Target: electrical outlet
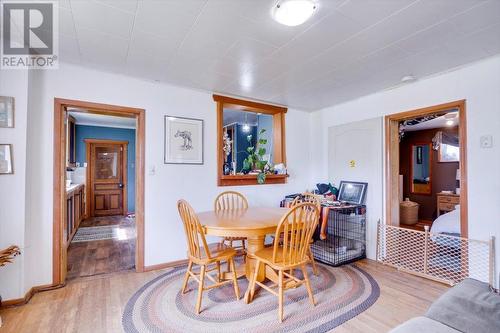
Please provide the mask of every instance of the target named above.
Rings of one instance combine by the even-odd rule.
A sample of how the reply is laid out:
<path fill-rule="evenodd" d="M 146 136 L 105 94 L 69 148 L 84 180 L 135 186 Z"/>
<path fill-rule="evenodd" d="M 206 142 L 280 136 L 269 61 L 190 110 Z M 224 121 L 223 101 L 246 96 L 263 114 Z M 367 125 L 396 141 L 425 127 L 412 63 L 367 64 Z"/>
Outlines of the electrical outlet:
<path fill-rule="evenodd" d="M 491 135 L 480 136 L 480 147 L 483 148 L 492 148 L 493 144 L 493 140 Z"/>

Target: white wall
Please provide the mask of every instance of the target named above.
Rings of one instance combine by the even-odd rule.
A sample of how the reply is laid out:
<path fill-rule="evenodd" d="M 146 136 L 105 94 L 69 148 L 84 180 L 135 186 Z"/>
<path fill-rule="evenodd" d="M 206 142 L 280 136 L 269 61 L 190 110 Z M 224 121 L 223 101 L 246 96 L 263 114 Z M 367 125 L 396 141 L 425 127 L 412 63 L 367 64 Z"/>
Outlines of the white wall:
<path fill-rule="evenodd" d="M 51 283 L 52 272 L 53 128 L 53 110 L 55 97 L 142 108 L 146 109 L 146 172 L 145 195 L 145 262 L 147 266 L 185 258 L 185 239 L 176 208 L 176 201 L 181 198 L 188 200 L 197 211 L 210 210 L 217 193 L 226 189 L 217 187 L 216 182 L 216 109 L 211 94 L 136 79 L 119 75 L 92 70 L 62 63 L 59 70 L 30 72 L 29 85 L 29 112 L 26 111 L 27 98 L 26 93 L 16 101 L 21 109 L 17 114 L 16 125 L 22 138 L 15 140 L 24 140 L 24 149 L 28 151 L 26 197 L 26 224 L 21 216 L 16 216 L 16 223 L 10 223 L 21 230 L 1 229 L 10 237 L 9 242 L 18 241 L 10 235 L 20 235 L 19 243 L 23 240 L 24 225 L 26 228 L 26 245 L 30 250 L 25 258 L 28 263 L 24 268 L 18 267 L 14 275 L 2 275 L 1 291 L 5 299 L 20 297 L 32 286 Z M 296 110 L 289 110 L 286 116 L 287 158 L 290 176 L 287 184 L 279 185 L 244 186 L 237 189 L 247 196 L 252 206 L 276 206 L 285 194 L 299 192 L 311 187 L 310 180 L 309 126 L 310 114 Z M 204 165 L 168 165 L 163 163 L 163 118 L 166 114 L 205 119 Z M 17 205 L 24 212 L 24 191 L 19 200 L 12 198 L 12 189 L 21 183 L 24 189 L 24 168 L 16 167 L 16 179 L 0 178 L 2 182 L 1 198 Z M 17 286 L 16 278 L 22 274 L 26 275 L 24 288 Z M 17 212 L 10 209 L 8 215 L 1 213 L 2 219 L 12 219 Z M 20 152 L 15 157 L 17 163 L 24 165 L 24 155 Z M 20 86 L 27 90 L 28 85 L 26 77 Z M 148 169 L 155 167 L 155 175 L 149 175 Z M 5 236 L 1 236 L 1 246 L 6 244 Z M 29 129 L 27 145 L 25 132 Z M 30 114 L 26 125 L 26 113 Z"/>
<path fill-rule="evenodd" d="M 321 110 L 313 114 L 311 127 L 320 133 L 316 143 L 320 146 L 313 151 L 313 173 L 326 177 L 328 169 L 327 151 L 328 128 L 332 126 L 367 119 L 462 99 L 466 99 L 467 123 L 468 193 L 469 237 L 476 239 L 486 239 L 490 236 L 495 236 L 498 244 L 500 240 L 500 57 L 497 56 L 457 70 L 423 80 L 391 90 L 381 92 L 342 104 Z M 481 135 L 493 135 L 494 148 L 484 149 L 480 148 L 479 141 Z M 500 243 L 496 248 L 496 267 L 500 266 Z M 376 189 L 383 196 L 383 187 Z"/>

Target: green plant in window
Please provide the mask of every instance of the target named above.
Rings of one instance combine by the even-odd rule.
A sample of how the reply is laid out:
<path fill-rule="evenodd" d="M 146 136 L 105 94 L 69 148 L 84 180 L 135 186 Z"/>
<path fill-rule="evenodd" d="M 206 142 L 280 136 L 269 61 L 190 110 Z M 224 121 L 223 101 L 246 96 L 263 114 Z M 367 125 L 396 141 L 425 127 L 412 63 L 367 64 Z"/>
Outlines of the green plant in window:
<path fill-rule="evenodd" d="M 268 141 L 265 137 L 266 129 L 261 129 L 258 134 L 257 140 L 254 146 L 252 142 L 253 135 L 248 135 L 247 138 L 249 145 L 246 150 L 248 156 L 243 162 L 243 168 L 244 174 L 253 170 L 258 170 L 259 172 L 257 175 L 257 182 L 261 184 L 265 183 L 266 177 L 267 174 L 272 172 L 272 167 L 269 163 L 264 157 L 267 153 L 265 146 Z"/>

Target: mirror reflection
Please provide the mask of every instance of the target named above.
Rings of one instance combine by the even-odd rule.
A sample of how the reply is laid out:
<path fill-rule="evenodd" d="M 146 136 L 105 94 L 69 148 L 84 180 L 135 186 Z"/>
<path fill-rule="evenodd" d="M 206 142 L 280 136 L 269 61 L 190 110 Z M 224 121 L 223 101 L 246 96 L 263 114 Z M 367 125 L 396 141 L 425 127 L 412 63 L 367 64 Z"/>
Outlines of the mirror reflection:
<path fill-rule="evenodd" d="M 253 173 L 269 166 L 273 164 L 273 115 L 245 111 L 226 108 L 223 111 L 223 150 L 225 155 L 223 170 L 224 175 Z"/>
<path fill-rule="evenodd" d="M 431 194 L 431 144 L 417 144 L 412 146 L 412 177 L 411 192 L 417 194 Z"/>

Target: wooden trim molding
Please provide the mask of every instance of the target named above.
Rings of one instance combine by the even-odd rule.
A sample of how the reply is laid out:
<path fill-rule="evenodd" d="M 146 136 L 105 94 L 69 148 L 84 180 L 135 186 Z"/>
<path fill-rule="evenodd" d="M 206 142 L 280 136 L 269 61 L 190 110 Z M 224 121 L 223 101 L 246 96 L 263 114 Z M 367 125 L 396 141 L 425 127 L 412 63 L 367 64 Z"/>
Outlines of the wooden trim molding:
<path fill-rule="evenodd" d="M 399 122 L 405 120 L 428 115 L 444 113 L 452 109 L 459 109 L 459 139 L 460 159 L 459 163 L 460 171 L 460 208 L 461 230 L 461 237 L 467 238 L 468 234 L 468 209 L 467 205 L 468 201 L 467 170 L 467 133 L 466 100 L 460 100 L 447 103 L 428 107 L 385 116 L 385 130 L 386 168 L 385 172 L 386 194 L 386 224 L 399 226 L 399 186 L 398 182 L 399 168 L 399 142 L 398 137 L 399 131 Z"/>
<path fill-rule="evenodd" d="M 35 286 L 29 289 L 25 296 L 21 298 L 8 300 L 0 302 L 0 309 L 27 304 L 30 300 L 36 293 L 45 291 L 58 289 L 63 287 L 66 285 L 62 284 L 58 285 L 54 285 L 50 284 L 51 285 L 45 285 Z"/>
<path fill-rule="evenodd" d="M 153 265 L 147 266 L 144 268 L 144 272 L 146 272 L 164 269 L 168 268 L 172 268 L 182 266 L 187 265 L 189 260 L 187 259 L 183 259 L 179 260 L 170 262 Z"/>
<path fill-rule="evenodd" d="M 217 126 L 217 182 L 218 186 L 230 186 L 253 185 L 258 185 L 257 180 L 257 175 L 224 175 L 222 170 L 224 163 L 224 155 L 222 150 L 223 142 L 223 112 L 224 108 L 238 109 L 244 111 L 262 113 L 272 115 L 273 119 L 273 158 L 275 164 L 282 163 L 286 164 L 285 123 L 285 115 L 287 111 L 286 107 L 267 104 L 224 96 L 214 94 L 212 99 L 216 102 Z M 288 175 L 267 175 L 265 184 L 282 184 L 287 182 Z"/>
<path fill-rule="evenodd" d="M 66 275 L 67 256 L 64 237 L 63 226 L 66 214 L 65 196 L 66 156 L 66 135 L 65 112 L 69 109 L 75 112 L 82 112 L 127 117 L 136 119 L 136 192 L 136 253 L 135 264 L 137 273 L 144 271 L 144 215 L 145 151 L 145 110 L 143 109 L 88 102 L 84 101 L 54 98 L 54 141 L 53 200 L 53 285 L 60 285 L 64 283 Z"/>
<path fill-rule="evenodd" d="M 258 102 L 240 99 L 221 95 L 214 94 L 212 99 L 216 102 L 224 104 L 224 106 L 229 107 L 235 109 L 245 110 L 253 112 L 259 112 L 269 114 L 286 113 L 287 109 L 286 107 L 269 104 Z"/>

